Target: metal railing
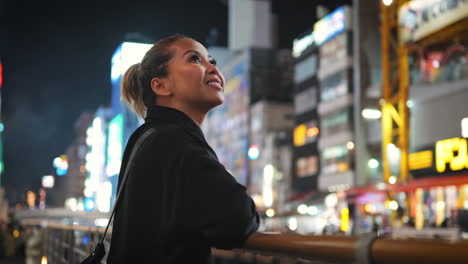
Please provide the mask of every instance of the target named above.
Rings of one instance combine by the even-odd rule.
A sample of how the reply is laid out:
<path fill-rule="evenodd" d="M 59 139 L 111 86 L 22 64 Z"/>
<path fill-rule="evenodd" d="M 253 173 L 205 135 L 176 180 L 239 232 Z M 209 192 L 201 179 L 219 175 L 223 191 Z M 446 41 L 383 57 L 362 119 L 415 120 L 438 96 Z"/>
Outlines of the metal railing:
<path fill-rule="evenodd" d="M 320 236 L 289 234 L 279 234 L 253 233 L 247 241 L 243 249 L 231 251 L 213 250 L 212 264 L 241 263 L 268 263 L 272 264 L 295 263 L 332 263 L 385 264 L 396 263 L 400 264 L 429 263 L 468 263 L 468 241 L 425 240 L 419 239 L 392 239 L 388 237 L 378 237 L 373 233 L 360 236 Z M 51 264 L 73 264 L 78 263 L 91 253 L 98 241 L 104 229 L 100 228 L 91 228 L 79 226 L 55 224 L 49 224 L 43 228 L 47 260 Z M 104 242 L 108 253 L 110 234 Z"/>

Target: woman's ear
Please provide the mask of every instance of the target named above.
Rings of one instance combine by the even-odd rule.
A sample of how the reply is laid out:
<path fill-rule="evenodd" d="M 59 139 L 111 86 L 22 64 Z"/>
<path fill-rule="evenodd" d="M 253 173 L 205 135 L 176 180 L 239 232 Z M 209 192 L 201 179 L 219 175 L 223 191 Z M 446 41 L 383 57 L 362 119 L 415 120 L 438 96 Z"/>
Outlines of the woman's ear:
<path fill-rule="evenodd" d="M 154 93 L 155 93 L 159 96 L 168 96 L 172 94 L 167 85 L 164 79 L 160 78 L 152 78 L 151 81 L 151 87 Z"/>

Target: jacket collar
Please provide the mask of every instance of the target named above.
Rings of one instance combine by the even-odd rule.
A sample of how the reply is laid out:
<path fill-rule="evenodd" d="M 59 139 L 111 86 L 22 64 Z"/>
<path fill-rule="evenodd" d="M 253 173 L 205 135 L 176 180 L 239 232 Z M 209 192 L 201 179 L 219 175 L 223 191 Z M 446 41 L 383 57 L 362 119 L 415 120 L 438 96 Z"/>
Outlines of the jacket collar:
<path fill-rule="evenodd" d="M 147 122 L 152 120 L 157 121 L 161 121 L 165 123 L 172 123 L 177 125 L 181 127 L 199 140 L 207 144 L 203 133 L 199 125 L 187 115 L 183 112 L 179 110 L 173 108 L 161 106 L 152 106 L 147 109 L 147 114 L 145 119 Z"/>

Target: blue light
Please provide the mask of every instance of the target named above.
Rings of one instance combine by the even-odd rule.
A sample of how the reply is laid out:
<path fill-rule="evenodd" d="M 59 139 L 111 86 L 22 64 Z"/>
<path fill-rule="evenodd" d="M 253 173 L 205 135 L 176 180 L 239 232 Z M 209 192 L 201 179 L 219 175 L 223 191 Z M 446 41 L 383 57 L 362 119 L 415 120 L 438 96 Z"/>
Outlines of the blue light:
<path fill-rule="evenodd" d="M 87 196 L 84 200 L 84 210 L 86 211 L 90 211 L 94 210 L 95 206 L 94 198 L 88 197 Z"/>
<path fill-rule="evenodd" d="M 67 174 L 67 170 L 61 168 L 57 168 L 56 170 L 56 174 L 59 176 L 63 176 Z"/>
<path fill-rule="evenodd" d="M 88 236 L 84 236 L 82 239 L 82 244 L 84 245 L 88 245 L 89 244 L 89 240 L 90 240 Z"/>

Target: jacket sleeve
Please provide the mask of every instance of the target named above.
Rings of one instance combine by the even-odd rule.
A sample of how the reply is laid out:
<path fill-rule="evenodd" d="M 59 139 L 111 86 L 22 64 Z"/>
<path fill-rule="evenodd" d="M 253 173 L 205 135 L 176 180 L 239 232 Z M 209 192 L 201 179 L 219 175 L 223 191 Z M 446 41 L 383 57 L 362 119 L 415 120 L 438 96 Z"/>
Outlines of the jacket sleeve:
<path fill-rule="evenodd" d="M 207 151 L 201 148 L 199 149 L 193 148 L 184 154 L 184 167 L 185 177 L 188 177 L 188 205 L 192 214 L 195 227 L 210 246 L 222 249 L 226 249 L 241 248 L 248 236 L 259 228 L 259 217 L 256 211 L 254 202 L 246 192 L 246 188 L 238 183 L 225 169 L 223 165 L 208 155 Z"/>

